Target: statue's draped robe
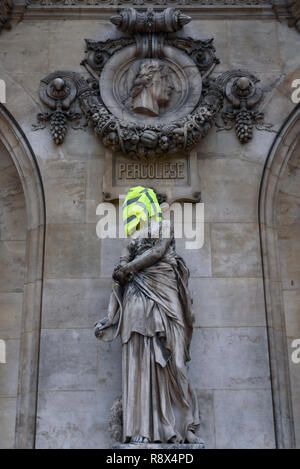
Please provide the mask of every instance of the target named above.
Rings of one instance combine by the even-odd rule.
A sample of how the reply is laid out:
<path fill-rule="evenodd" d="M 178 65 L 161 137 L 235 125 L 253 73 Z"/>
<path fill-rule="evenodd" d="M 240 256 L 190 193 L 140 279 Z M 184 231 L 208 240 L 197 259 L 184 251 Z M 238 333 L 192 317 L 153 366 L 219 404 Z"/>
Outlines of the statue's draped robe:
<path fill-rule="evenodd" d="M 118 335 L 121 335 L 123 362 L 123 441 L 129 441 L 131 437 L 138 435 L 148 438 L 152 442 L 184 441 L 188 430 L 195 430 L 199 423 L 197 400 L 190 386 L 187 373 L 186 363 L 189 359 L 189 348 L 192 331 L 191 301 L 187 286 L 189 272 L 182 258 L 176 254 L 173 240 L 163 257 L 155 264 L 135 273 L 129 283 L 124 287 L 114 285 L 110 300 L 107 325 L 102 334 L 103 340 L 111 340 Z M 139 238 L 130 244 L 131 259 L 152 247 L 156 240 Z"/>

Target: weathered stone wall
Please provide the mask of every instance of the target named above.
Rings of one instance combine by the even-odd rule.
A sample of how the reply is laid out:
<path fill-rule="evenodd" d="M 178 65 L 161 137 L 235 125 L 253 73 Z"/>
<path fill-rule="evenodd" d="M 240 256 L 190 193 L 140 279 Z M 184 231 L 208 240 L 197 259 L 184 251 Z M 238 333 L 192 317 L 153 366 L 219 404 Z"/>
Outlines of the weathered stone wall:
<path fill-rule="evenodd" d="M 110 406 L 115 398 L 121 394 L 121 351 L 119 343 L 101 344 L 94 339 L 92 327 L 96 319 L 105 315 L 110 289 L 110 275 L 119 255 L 121 242 L 112 240 L 100 241 L 96 235 L 96 207 L 102 200 L 101 186 L 104 167 L 104 149 L 90 130 L 82 131 L 69 130 L 64 143 L 58 147 L 52 142 L 48 129 L 34 132 L 31 127 L 40 108 L 38 89 L 40 79 L 52 71 L 62 69 L 83 72 L 80 62 L 84 52 L 84 38 L 105 39 L 116 35 L 115 28 L 108 21 L 84 20 L 53 21 L 44 19 L 39 21 L 22 21 L 0 37 L 0 76 L 7 82 L 7 107 L 23 128 L 36 155 L 44 184 L 47 219 L 45 253 L 36 447 L 41 448 L 107 447 L 110 443 L 107 427 Z M 255 130 L 252 142 L 242 146 L 233 132 L 217 132 L 214 127 L 197 148 L 202 200 L 205 205 L 205 245 L 200 251 L 185 250 L 182 241 L 177 243 L 179 253 L 183 255 L 191 270 L 190 288 L 193 294 L 196 319 L 191 354 L 190 374 L 199 398 L 201 413 L 201 436 L 210 448 L 273 448 L 275 442 L 258 219 L 259 188 L 267 155 L 276 133 Z M 295 105 L 291 102 L 288 88 L 280 89 L 280 83 L 300 66 L 298 56 L 300 37 L 296 31 L 273 20 L 196 20 L 185 27 L 185 34 L 202 38 L 214 36 L 217 53 L 222 62 L 216 69 L 216 73 L 235 68 L 247 69 L 258 76 L 267 92 L 264 109 L 267 121 L 272 123 L 276 132 Z"/>

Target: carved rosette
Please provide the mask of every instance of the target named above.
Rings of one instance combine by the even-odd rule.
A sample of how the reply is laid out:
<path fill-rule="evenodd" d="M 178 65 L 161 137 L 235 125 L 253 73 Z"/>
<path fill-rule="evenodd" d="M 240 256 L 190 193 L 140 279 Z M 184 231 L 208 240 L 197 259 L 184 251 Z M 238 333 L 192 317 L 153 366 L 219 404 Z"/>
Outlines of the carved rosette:
<path fill-rule="evenodd" d="M 246 143 L 253 138 L 253 126 L 258 130 L 269 130 L 273 125 L 264 123 L 264 113 L 259 111 L 259 106 L 262 100 L 263 94 L 263 90 L 257 86 L 258 78 L 246 71 L 240 70 L 236 70 L 223 73 L 217 80 L 220 87 L 225 90 L 225 111 L 222 112 L 222 116 L 225 126 L 217 124 L 218 130 L 231 130 L 235 125 L 235 131 L 237 136 L 241 143 Z M 259 121 L 262 124 L 258 125 Z"/>
<path fill-rule="evenodd" d="M 50 123 L 50 131 L 53 139 L 56 144 L 61 144 L 64 140 L 67 130 L 67 121 L 77 121 L 77 125 L 72 127 L 75 129 L 82 128 L 87 125 L 85 120 L 82 122 L 83 115 L 77 104 L 76 100 L 79 90 L 85 90 L 90 88 L 85 79 L 75 72 L 61 71 L 57 71 L 50 74 L 41 80 L 39 94 L 42 102 L 48 110 L 37 115 L 38 123 L 33 125 L 33 130 L 37 130 L 45 128 L 48 120 Z"/>

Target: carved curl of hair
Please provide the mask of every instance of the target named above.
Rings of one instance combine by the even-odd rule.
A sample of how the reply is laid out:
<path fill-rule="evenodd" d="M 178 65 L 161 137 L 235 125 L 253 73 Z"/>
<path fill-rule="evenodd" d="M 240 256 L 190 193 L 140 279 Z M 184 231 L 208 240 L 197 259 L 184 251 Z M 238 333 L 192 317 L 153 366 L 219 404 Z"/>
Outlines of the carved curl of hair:
<path fill-rule="evenodd" d="M 141 64 L 140 70 L 134 81 L 133 85 L 130 92 L 130 98 L 132 99 L 139 95 L 143 90 L 143 89 L 148 87 L 151 83 L 153 79 L 155 73 L 162 72 L 163 66 L 156 61 L 152 61 L 150 62 L 146 62 Z"/>

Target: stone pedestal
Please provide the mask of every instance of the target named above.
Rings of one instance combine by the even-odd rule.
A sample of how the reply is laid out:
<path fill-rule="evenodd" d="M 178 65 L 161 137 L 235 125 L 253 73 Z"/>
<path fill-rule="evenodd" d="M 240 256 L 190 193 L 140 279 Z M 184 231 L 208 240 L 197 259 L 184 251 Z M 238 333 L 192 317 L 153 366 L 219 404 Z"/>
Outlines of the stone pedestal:
<path fill-rule="evenodd" d="M 188 444 L 190 443 L 183 444 L 173 443 L 175 444 L 161 443 L 117 443 L 112 445 L 112 449 L 124 450 L 126 449 L 133 450 L 148 449 L 153 450 L 151 449 L 158 450 L 183 450 L 181 451 L 192 450 L 205 449 L 205 443 L 203 442 L 196 444 Z"/>

